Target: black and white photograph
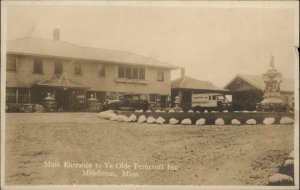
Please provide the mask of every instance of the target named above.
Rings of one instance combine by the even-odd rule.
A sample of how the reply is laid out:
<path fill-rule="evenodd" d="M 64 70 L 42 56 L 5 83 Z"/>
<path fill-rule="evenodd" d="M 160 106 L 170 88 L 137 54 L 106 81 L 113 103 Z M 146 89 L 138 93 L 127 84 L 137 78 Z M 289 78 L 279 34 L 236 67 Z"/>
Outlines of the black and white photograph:
<path fill-rule="evenodd" d="M 299 14 L 299 1 L 60 1 L 1 1 L 1 189 L 293 189 L 299 189 Z"/>

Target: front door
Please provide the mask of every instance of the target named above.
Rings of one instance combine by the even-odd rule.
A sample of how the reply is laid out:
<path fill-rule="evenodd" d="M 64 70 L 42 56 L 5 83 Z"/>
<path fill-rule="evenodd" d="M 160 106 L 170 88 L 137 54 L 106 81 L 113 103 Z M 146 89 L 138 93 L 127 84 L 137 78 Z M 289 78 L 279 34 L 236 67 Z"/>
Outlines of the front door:
<path fill-rule="evenodd" d="M 68 112 L 71 111 L 71 100 L 70 91 L 66 89 L 57 89 L 55 92 L 55 96 L 59 112 L 60 111 L 64 111 Z"/>
<path fill-rule="evenodd" d="M 161 96 L 161 100 L 160 104 L 161 102 L 161 107 L 164 108 L 168 107 L 167 106 L 167 96 Z"/>

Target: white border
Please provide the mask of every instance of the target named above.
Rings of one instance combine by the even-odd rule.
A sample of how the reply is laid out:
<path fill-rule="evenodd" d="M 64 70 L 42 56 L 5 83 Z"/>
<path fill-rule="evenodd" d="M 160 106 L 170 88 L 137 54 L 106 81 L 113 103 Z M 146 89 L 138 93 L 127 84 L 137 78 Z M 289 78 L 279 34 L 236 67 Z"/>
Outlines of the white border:
<path fill-rule="evenodd" d="M 1 50 L 1 167 L 1 187 L 4 189 L 77 189 L 155 189 L 281 189 L 299 189 L 299 112 L 299 81 L 297 80 L 299 77 L 299 56 L 296 47 L 295 57 L 298 61 L 295 64 L 295 125 L 294 137 L 295 159 L 296 160 L 295 164 L 295 186 L 291 187 L 287 187 L 281 186 L 277 187 L 271 186 L 200 186 L 178 185 L 101 185 L 47 185 L 25 186 L 4 186 L 5 175 L 4 170 L 5 156 L 5 105 L 6 63 L 6 38 L 6 29 L 7 19 L 7 6 L 12 5 L 71 5 L 90 5 L 113 6 L 153 7 L 196 7 L 219 8 L 294 8 L 296 13 L 295 26 L 295 46 L 299 46 L 299 16 L 299 1 L 220 1 L 156 1 L 81 1 L 5 1 L 1 1 L 1 39 L 2 43 Z"/>

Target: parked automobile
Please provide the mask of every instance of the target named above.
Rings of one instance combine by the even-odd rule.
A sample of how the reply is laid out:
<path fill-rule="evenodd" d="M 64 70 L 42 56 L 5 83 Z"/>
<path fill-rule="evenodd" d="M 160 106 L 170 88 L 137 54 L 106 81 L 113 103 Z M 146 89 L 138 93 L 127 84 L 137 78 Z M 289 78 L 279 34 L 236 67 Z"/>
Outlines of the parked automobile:
<path fill-rule="evenodd" d="M 125 95 L 120 96 L 120 98 L 115 100 L 109 100 L 105 101 L 103 105 L 102 110 L 110 110 L 108 109 L 115 110 L 124 110 L 128 111 L 141 110 L 146 110 L 148 109 L 150 104 L 149 104 L 147 100 L 142 99 L 138 98 L 130 98 L 133 96 L 128 96 L 128 94 L 123 94 Z"/>

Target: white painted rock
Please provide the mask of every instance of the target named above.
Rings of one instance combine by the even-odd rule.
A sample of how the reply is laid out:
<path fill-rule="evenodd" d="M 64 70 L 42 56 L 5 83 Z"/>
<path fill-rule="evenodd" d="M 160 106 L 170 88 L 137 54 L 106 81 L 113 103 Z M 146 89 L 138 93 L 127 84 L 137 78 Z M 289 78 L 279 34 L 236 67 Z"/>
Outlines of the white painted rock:
<path fill-rule="evenodd" d="M 118 115 L 116 114 L 114 115 L 109 119 L 112 121 L 117 121 Z"/>
<path fill-rule="evenodd" d="M 215 125 L 225 125 L 225 123 L 223 119 L 221 118 L 219 118 L 215 120 Z"/>
<path fill-rule="evenodd" d="M 136 113 L 143 113 L 143 110 L 135 110 Z"/>
<path fill-rule="evenodd" d="M 188 113 L 194 113 L 194 111 L 192 110 L 188 110 Z"/>
<path fill-rule="evenodd" d="M 293 124 L 294 122 L 295 121 L 291 118 L 287 117 L 282 117 L 280 120 L 280 124 Z"/>
<path fill-rule="evenodd" d="M 167 112 L 171 113 L 174 113 L 175 111 L 172 109 Z"/>
<path fill-rule="evenodd" d="M 127 116 L 123 115 L 118 115 L 116 119 L 116 120 L 121 122 L 125 122 L 129 120 Z"/>
<path fill-rule="evenodd" d="M 177 112 L 181 113 L 185 112 L 181 110 Z"/>
<path fill-rule="evenodd" d="M 265 118 L 263 122 L 265 125 L 271 125 L 275 122 L 275 118 L 271 117 L 273 118 Z"/>
<path fill-rule="evenodd" d="M 109 119 L 113 116 L 114 112 L 113 110 L 108 110 L 106 111 L 101 112 L 98 114 L 98 118 L 105 119 Z"/>
<path fill-rule="evenodd" d="M 270 177 L 269 180 L 269 185 L 273 185 L 286 184 L 292 184 L 293 182 L 293 178 L 287 175 L 278 173 L 276 173 Z"/>
<path fill-rule="evenodd" d="M 138 123 L 142 123 L 146 121 L 147 119 L 145 115 L 141 115 L 138 119 Z"/>
<path fill-rule="evenodd" d="M 126 116 L 122 118 L 124 119 L 121 121 L 126 122 L 131 122 L 131 119 L 130 121 L 129 117 Z"/>
<path fill-rule="evenodd" d="M 208 110 L 205 110 L 204 113 L 208 113 Z"/>
<path fill-rule="evenodd" d="M 160 117 L 159 116 L 156 120 L 156 123 L 161 124 L 165 123 L 166 120 L 164 118 Z"/>
<path fill-rule="evenodd" d="M 218 111 L 211 111 L 212 113 L 216 113 Z"/>
<path fill-rule="evenodd" d="M 160 113 L 162 111 L 160 110 L 156 110 L 156 113 Z"/>
<path fill-rule="evenodd" d="M 151 116 L 149 118 L 148 116 L 147 123 L 151 124 L 157 121 L 156 120 L 156 119 Z"/>
<path fill-rule="evenodd" d="M 293 167 L 294 165 L 294 160 L 293 159 L 289 159 L 284 162 L 284 167 Z"/>
<path fill-rule="evenodd" d="M 232 125 L 241 125 L 241 122 L 237 119 L 232 119 L 231 122 Z"/>
<path fill-rule="evenodd" d="M 205 125 L 205 121 L 207 121 L 203 118 L 201 118 L 196 121 L 196 125 Z"/>
<path fill-rule="evenodd" d="M 249 125 L 256 125 L 256 123 L 257 123 L 255 119 L 250 119 L 246 121 L 246 124 Z"/>
<path fill-rule="evenodd" d="M 191 125 L 192 123 L 191 119 L 186 118 L 188 119 L 183 119 L 181 122 L 181 124 L 186 125 Z"/>
<path fill-rule="evenodd" d="M 196 113 L 202 113 L 200 111 L 196 111 Z"/>
<path fill-rule="evenodd" d="M 151 110 L 147 110 L 146 113 L 152 113 L 152 111 Z"/>
<path fill-rule="evenodd" d="M 228 110 L 223 110 L 223 112 L 228 112 Z"/>
<path fill-rule="evenodd" d="M 174 125 L 178 124 L 179 122 L 180 121 L 174 118 L 172 118 L 169 120 L 169 124 Z"/>
<path fill-rule="evenodd" d="M 132 114 L 131 114 L 129 118 L 130 121 L 135 122 L 137 119 L 136 115 Z"/>
<path fill-rule="evenodd" d="M 290 159 L 294 159 L 294 151 L 290 152 L 290 153 L 288 157 Z"/>

